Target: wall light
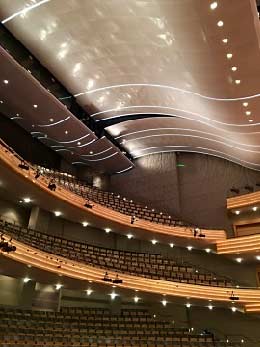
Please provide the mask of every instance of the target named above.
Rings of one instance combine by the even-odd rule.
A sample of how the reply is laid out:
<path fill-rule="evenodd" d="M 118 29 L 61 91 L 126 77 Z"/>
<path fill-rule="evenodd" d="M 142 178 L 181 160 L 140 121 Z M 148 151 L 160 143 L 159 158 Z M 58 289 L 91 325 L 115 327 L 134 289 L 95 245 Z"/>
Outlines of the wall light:
<path fill-rule="evenodd" d="M 210 5 L 211 10 L 215 10 L 217 8 L 218 4 L 215 0 L 214 3 L 213 1 Z"/>
<path fill-rule="evenodd" d="M 169 244 L 172 249 L 174 247 L 174 243 L 171 243 Z"/>
<path fill-rule="evenodd" d="M 240 213 L 239 209 L 238 211 L 237 209 L 235 212 L 236 215 L 239 215 Z"/>
<path fill-rule="evenodd" d="M 190 252 L 193 248 L 192 246 L 187 246 L 187 248 Z"/>
<path fill-rule="evenodd" d="M 223 27 L 224 23 L 224 22 L 220 20 L 220 22 L 219 20 L 217 24 L 218 26 L 219 27 Z"/>
<path fill-rule="evenodd" d="M 61 216 L 62 213 L 59 211 L 54 211 L 55 216 L 57 217 Z"/>
<path fill-rule="evenodd" d="M 118 294 L 114 292 L 113 292 L 108 295 L 110 295 L 112 300 L 113 300 L 120 294 Z"/>
<path fill-rule="evenodd" d="M 213 306 L 212 305 L 208 305 L 209 310 L 212 310 L 213 308 Z"/>
<path fill-rule="evenodd" d="M 163 306 L 166 306 L 167 304 L 167 300 L 163 299 L 161 302 Z"/>
<path fill-rule="evenodd" d="M 256 256 L 256 258 L 259 262 L 260 260 L 260 256 L 258 256 L 260 255 Z"/>
<path fill-rule="evenodd" d="M 210 248 L 206 248 L 205 250 L 208 254 L 209 252 L 210 254 L 211 250 Z"/>
<path fill-rule="evenodd" d="M 158 241 L 154 239 L 150 241 L 153 243 L 151 244 L 156 245 L 154 244 L 158 243 Z"/>
<path fill-rule="evenodd" d="M 23 197 L 23 202 L 26 203 L 30 203 L 31 201 L 32 200 L 28 197 L 24 198 Z"/>
<path fill-rule="evenodd" d="M 88 226 L 88 222 L 84 222 L 86 221 L 82 222 L 83 227 L 87 227 Z"/>
<path fill-rule="evenodd" d="M 128 234 L 126 235 L 128 239 L 132 239 L 133 237 L 133 235 L 132 234 Z"/>
<path fill-rule="evenodd" d="M 191 304 L 190 303 L 186 303 L 186 307 L 189 308 L 191 307 Z"/>
<path fill-rule="evenodd" d="M 233 55 L 231 54 L 233 53 L 227 53 L 226 56 L 228 59 L 231 59 Z"/>
<path fill-rule="evenodd" d="M 257 211 L 258 207 L 256 206 L 255 205 L 252 209 L 253 211 Z"/>
<path fill-rule="evenodd" d="M 109 228 L 105 228 L 105 232 L 108 233 L 112 232 L 111 231 L 111 229 Z"/>
<path fill-rule="evenodd" d="M 57 291 L 58 290 L 60 289 L 64 286 L 62 284 L 56 284 L 55 286 Z"/>
<path fill-rule="evenodd" d="M 241 263 L 243 259 L 241 257 L 237 257 L 239 258 L 236 258 L 236 261 L 239 263 Z"/>
<path fill-rule="evenodd" d="M 9 82 L 9 81 L 5 79 L 6 80 L 3 80 L 4 85 L 5 84 L 8 84 Z"/>
<path fill-rule="evenodd" d="M 137 303 L 139 302 L 140 298 L 137 296 L 134 297 L 134 302 Z"/>
<path fill-rule="evenodd" d="M 23 280 L 24 283 L 28 283 L 31 279 L 27 277 L 26 276 Z"/>
<path fill-rule="evenodd" d="M 232 312 L 236 312 L 237 308 L 233 306 L 234 307 L 231 307 Z"/>
<path fill-rule="evenodd" d="M 86 294 L 89 296 L 92 294 L 93 290 L 89 288 L 89 289 L 86 290 Z"/>

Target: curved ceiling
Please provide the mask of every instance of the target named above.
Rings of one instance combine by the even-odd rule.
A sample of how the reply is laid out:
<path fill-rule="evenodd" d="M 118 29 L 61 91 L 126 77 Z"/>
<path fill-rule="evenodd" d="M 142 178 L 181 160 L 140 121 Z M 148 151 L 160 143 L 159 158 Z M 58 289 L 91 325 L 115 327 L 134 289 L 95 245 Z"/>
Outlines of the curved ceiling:
<path fill-rule="evenodd" d="M 96 0 L 87 1 L 75 0 L 42 0 L 0 0 L 0 20 L 68 89 L 97 123 L 103 120 L 114 119 L 113 124 L 105 129 L 113 136 L 136 158 L 148 154 L 169 151 L 186 151 L 204 153 L 221 157 L 260 171 L 260 116 L 258 112 L 260 104 L 260 60 L 259 39 L 260 27 L 255 0 L 220 0 L 216 1 L 200 0 L 112 0 L 108 1 Z M 141 114 L 153 114 L 152 118 L 135 119 Z"/>

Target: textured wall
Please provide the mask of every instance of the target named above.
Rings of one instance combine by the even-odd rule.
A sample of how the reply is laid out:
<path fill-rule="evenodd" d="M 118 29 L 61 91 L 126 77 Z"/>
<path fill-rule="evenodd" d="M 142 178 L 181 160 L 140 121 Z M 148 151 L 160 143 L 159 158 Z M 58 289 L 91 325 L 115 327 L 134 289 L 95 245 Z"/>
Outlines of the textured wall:
<path fill-rule="evenodd" d="M 136 201 L 143 202 L 149 206 L 153 206 L 158 210 L 167 211 L 172 215 L 193 224 L 208 227 L 224 228 L 231 232 L 231 224 L 227 216 L 226 209 L 226 196 L 228 191 L 232 186 L 236 186 L 240 187 L 260 181 L 260 173 L 252 170 L 247 169 L 222 159 L 209 156 L 191 153 L 183 153 L 176 156 L 174 152 L 143 157 L 135 161 L 136 168 L 127 173 L 112 176 L 107 187 L 109 190 L 117 192 Z"/>
<path fill-rule="evenodd" d="M 110 191 L 118 192 L 128 198 L 131 198 L 136 201 L 142 202 L 149 207 L 153 207 L 159 210 L 167 211 L 174 216 L 179 214 L 180 210 L 178 186 L 178 174 L 176 166 L 176 159 L 175 154 L 157 154 L 137 159 L 135 162 L 136 168 L 125 173 L 111 176 L 110 183 L 108 187 Z"/>

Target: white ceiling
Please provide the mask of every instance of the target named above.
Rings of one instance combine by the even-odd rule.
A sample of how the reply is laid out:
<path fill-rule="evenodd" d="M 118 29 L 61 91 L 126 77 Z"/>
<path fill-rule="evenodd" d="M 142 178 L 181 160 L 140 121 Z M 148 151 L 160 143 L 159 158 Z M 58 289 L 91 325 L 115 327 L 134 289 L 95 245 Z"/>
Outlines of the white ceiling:
<path fill-rule="evenodd" d="M 260 27 L 255 0 L 218 0 L 216 9 L 209 7 L 214 1 L 204 0 L 34 0 L 0 0 L 0 19 L 6 26 L 64 85 L 72 94 L 76 95 L 79 103 L 98 121 L 105 119 L 132 114 L 155 114 L 168 116 L 122 122 L 111 126 L 107 130 L 122 142 L 124 147 L 135 157 L 155 152 L 183 150 L 220 156 L 260 171 L 260 115 L 258 111 L 260 104 L 260 60 L 259 39 Z M 219 21 L 223 21 L 223 26 L 218 26 Z M 231 52 L 232 58 L 227 58 Z"/>

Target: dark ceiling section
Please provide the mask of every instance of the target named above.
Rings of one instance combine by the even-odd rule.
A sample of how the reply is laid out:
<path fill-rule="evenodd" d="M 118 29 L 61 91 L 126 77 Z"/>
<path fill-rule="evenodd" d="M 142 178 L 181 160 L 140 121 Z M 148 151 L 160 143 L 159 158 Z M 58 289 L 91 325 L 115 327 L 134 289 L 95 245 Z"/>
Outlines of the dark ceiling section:
<path fill-rule="evenodd" d="M 29 132 L 33 136 L 55 151 L 63 156 L 70 162 L 76 165 L 84 165 L 93 166 L 98 169 L 107 173 L 117 173 L 132 168 L 131 157 L 127 158 L 127 153 L 121 149 L 111 135 L 105 132 L 102 126 L 97 123 L 92 119 L 88 115 L 77 103 L 75 99 L 40 63 L 36 58 L 31 55 L 29 51 L 14 38 L 12 34 L 1 25 L 0 28 L 0 42 L 6 50 L 1 49 L 1 75 L 3 79 L 10 80 L 12 84 L 11 89 L 9 84 L 2 83 L 0 88 L 1 110 L 8 118 L 14 121 Z M 40 106 L 36 109 L 32 108 L 34 103 Z M 15 59 L 15 61 L 11 58 L 10 53 Z"/>

